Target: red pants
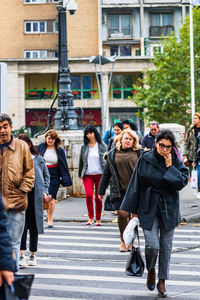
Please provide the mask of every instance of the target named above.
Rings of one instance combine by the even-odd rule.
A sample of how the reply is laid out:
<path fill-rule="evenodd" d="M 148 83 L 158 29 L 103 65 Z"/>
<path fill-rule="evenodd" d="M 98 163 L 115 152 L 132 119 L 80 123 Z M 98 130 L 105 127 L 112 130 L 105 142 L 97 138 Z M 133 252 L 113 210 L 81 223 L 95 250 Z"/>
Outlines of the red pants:
<path fill-rule="evenodd" d="M 86 202 L 88 213 L 89 219 L 93 219 L 94 217 L 93 198 L 93 188 L 95 184 L 95 204 L 96 220 L 101 220 L 102 205 L 102 201 L 98 198 L 98 196 L 97 192 L 100 181 L 102 175 L 100 174 L 96 174 L 98 175 L 85 175 L 83 178 L 83 182 L 85 190 L 86 196 Z"/>

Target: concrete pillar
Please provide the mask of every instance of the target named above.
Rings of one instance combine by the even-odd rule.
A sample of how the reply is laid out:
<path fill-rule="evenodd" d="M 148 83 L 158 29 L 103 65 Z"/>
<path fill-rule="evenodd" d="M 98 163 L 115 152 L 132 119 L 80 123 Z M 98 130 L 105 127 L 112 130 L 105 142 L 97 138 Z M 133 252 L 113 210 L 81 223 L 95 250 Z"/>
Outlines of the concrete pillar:
<path fill-rule="evenodd" d="M 101 121 L 104 122 L 106 130 L 109 128 L 109 97 L 108 86 L 109 82 L 108 73 L 104 72 L 103 71 L 102 78 L 103 83 L 102 86 L 102 91 L 104 106 L 104 120 Z M 103 133 L 104 135 L 104 132 Z"/>
<path fill-rule="evenodd" d="M 186 6 L 184 5 L 182 5 L 182 23 L 184 23 L 186 15 Z"/>
<path fill-rule="evenodd" d="M 24 126 L 25 124 L 25 75 L 23 74 L 19 74 L 18 77 L 18 98 L 19 104 L 18 108 L 19 120 L 19 127 Z"/>
<path fill-rule="evenodd" d="M 69 194 L 75 197 L 80 197 L 86 194 L 85 193 L 85 192 L 83 184 L 81 179 L 79 179 L 78 174 L 79 158 L 81 147 L 83 144 L 83 131 L 81 130 L 69 130 L 65 131 L 57 131 L 57 132 L 60 137 L 62 141 L 62 147 L 64 150 L 66 154 L 66 158 L 68 163 L 69 171 L 72 179 L 73 185 L 72 187 L 68 188 L 60 187 L 58 192 L 57 199 L 60 200 L 66 198 L 66 195 Z M 34 145 L 38 145 L 43 142 L 44 142 L 44 135 L 32 139 Z"/>
<path fill-rule="evenodd" d="M 141 56 L 144 56 L 145 55 L 144 46 L 144 13 L 143 0 L 140 0 L 140 42 L 141 52 Z"/>
<path fill-rule="evenodd" d="M 7 65 L 7 112 L 11 117 L 13 122 L 14 128 L 15 129 L 21 128 L 19 127 L 25 124 L 21 122 L 23 122 L 24 120 L 24 117 L 22 121 L 20 119 L 20 115 L 19 110 L 21 106 L 21 104 L 19 96 L 20 95 L 19 90 L 19 83 L 18 78 L 19 80 L 18 68 L 18 64 L 17 62 L 15 63 L 11 63 Z M 24 100 L 24 95 L 23 98 Z"/>

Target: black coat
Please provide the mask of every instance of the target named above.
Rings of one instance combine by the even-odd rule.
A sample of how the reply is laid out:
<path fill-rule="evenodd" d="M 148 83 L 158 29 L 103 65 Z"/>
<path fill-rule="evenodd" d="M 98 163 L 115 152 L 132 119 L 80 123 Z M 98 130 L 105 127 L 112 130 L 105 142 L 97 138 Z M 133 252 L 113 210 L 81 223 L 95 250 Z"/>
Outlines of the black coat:
<path fill-rule="evenodd" d="M 4 270 L 15 271 L 15 262 L 13 259 L 13 257 L 11 239 L 7 229 L 7 222 L 8 222 L 6 213 L 5 212 L 2 202 L 1 195 L 0 198 L 0 270 Z"/>
<path fill-rule="evenodd" d="M 115 158 L 116 148 L 115 148 L 108 152 L 106 159 L 106 162 L 101 179 L 98 189 L 98 194 L 100 195 L 104 195 L 107 188 L 110 183 L 110 198 L 113 203 L 114 201 L 122 197 L 121 196 L 120 186 L 118 173 L 116 168 L 114 160 Z M 141 150 L 137 150 L 138 156 L 139 158 L 143 151 L 141 148 Z"/>
<path fill-rule="evenodd" d="M 173 156 L 173 164 L 168 168 L 160 164 L 153 151 L 148 151 L 143 154 L 139 160 L 131 179 L 120 209 L 139 215 L 140 226 L 144 229 L 151 230 L 156 214 L 159 208 L 165 230 L 170 230 L 176 227 L 180 223 L 181 219 L 179 208 L 179 192 L 188 182 L 188 170 L 174 153 Z"/>
<path fill-rule="evenodd" d="M 71 178 L 69 173 L 68 166 L 66 159 L 65 153 L 63 149 L 61 148 L 56 148 L 55 147 L 58 158 L 58 165 L 60 176 L 60 185 L 61 183 L 64 187 L 69 186 L 73 185 L 72 184 Z M 47 148 L 46 143 L 42 143 L 36 147 L 40 155 L 43 157 Z"/>

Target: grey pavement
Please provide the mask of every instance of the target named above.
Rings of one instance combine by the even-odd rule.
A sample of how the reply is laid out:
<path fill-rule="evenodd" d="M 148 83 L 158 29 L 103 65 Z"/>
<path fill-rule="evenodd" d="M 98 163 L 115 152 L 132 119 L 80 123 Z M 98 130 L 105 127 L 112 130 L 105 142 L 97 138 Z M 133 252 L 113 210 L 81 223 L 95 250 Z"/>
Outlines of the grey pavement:
<path fill-rule="evenodd" d="M 77 222 L 85 222 L 88 220 L 86 204 L 85 198 L 68 198 L 61 201 L 56 204 L 54 215 L 54 221 L 63 221 L 68 222 L 72 221 Z M 180 192 L 180 208 L 183 221 L 190 223 L 200 222 L 200 199 L 197 199 L 194 194 L 196 192 L 191 188 L 189 184 Z M 116 219 L 116 216 L 109 212 L 102 210 L 102 222 L 111 222 Z"/>

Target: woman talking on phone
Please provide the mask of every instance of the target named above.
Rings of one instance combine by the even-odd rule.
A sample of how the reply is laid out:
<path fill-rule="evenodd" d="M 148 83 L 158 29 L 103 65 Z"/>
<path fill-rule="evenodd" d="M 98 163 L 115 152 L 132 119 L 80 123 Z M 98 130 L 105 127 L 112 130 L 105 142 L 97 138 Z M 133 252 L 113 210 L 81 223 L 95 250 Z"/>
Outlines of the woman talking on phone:
<path fill-rule="evenodd" d="M 179 206 L 179 191 L 188 183 L 188 170 L 177 156 L 174 150 L 175 144 L 175 138 L 173 134 L 170 130 L 161 130 L 156 136 L 154 149 L 144 153 L 140 158 L 133 174 L 128 188 L 120 208 L 122 214 L 127 212 L 137 214 L 144 233 L 145 243 L 145 251 L 146 265 L 148 273 L 147 280 L 147 288 L 154 291 L 155 285 L 155 267 L 158 254 L 159 254 L 158 273 L 158 281 L 157 285 L 158 295 L 162 297 L 167 297 L 165 285 L 165 281 L 169 276 L 169 269 L 173 238 L 175 228 L 181 221 Z"/>

